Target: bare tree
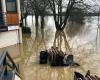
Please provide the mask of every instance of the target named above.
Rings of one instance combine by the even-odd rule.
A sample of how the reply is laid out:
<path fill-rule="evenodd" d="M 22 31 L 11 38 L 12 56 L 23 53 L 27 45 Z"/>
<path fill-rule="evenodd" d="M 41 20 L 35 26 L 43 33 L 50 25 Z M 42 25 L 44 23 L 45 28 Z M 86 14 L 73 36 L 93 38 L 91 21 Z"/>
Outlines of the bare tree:
<path fill-rule="evenodd" d="M 40 15 L 41 17 L 41 28 L 43 28 L 44 24 L 44 17 L 46 13 L 46 9 L 47 9 L 49 2 L 48 4 L 47 0 L 30 0 L 30 4 L 33 11 L 34 11 L 35 17 L 35 23 L 36 21 L 35 26 L 38 26 L 39 25 L 38 18 Z"/>
<path fill-rule="evenodd" d="M 21 0 L 21 21 L 23 25 L 23 19 L 25 19 L 25 26 L 27 26 L 27 17 L 30 13 L 31 12 L 31 8 L 29 7 L 31 7 L 29 1 L 27 0 Z"/>
<path fill-rule="evenodd" d="M 70 15 L 70 13 L 74 6 L 78 5 L 81 6 L 82 4 L 86 6 L 88 6 L 82 2 L 85 2 L 82 0 L 70 0 L 66 1 L 66 0 L 65 1 L 66 6 L 64 6 L 64 1 L 62 0 L 48 0 L 49 4 L 50 4 L 51 10 L 52 10 L 55 23 L 56 29 L 59 30 L 63 30 L 65 27 L 68 19 Z M 65 9 L 65 13 L 66 14 L 62 15 L 63 13 L 63 9 Z"/>

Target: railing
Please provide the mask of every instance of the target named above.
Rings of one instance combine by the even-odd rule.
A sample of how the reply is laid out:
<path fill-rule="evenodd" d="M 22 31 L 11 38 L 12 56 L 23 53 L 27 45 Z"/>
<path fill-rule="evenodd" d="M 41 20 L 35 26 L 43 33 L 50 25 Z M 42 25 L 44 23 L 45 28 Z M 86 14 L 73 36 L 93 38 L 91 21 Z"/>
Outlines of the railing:
<path fill-rule="evenodd" d="M 0 58 L 0 73 L 1 71 L 0 76 L 0 80 L 4 80 L 4 79 L 8 80 L 12 80 L 12 79 L 8 79 L 9 77 L 8 76 L 10 71 L 13 75 L 12 78 L 14 78 L 15 74 L 16 75 L 20 78 L 19 72 L 19 68 L 18 67 L 13 60 L 7 51 L 6 50 L 4 51 L 3 52 Z M 15 79 L 13 79 L 13 80 L 14 80 Z"/>

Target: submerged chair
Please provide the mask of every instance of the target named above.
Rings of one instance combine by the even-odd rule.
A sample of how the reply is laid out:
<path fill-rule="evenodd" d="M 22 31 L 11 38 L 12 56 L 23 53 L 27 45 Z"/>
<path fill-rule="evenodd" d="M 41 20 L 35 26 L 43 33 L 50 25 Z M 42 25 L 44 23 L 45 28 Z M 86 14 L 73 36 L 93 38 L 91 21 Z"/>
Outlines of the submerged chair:
<path fill-rule="evenodd" d="M 84 76 L 80 73 L 78 72 L 74 72 L 74 80 L 84 80 Z"/>
<path fill-rule="evenodd" d="M 41 51 L 40 54 L 40 58 L 39 63 L 42 64 L 46 64 L 47 63 L 48 53 L 45 51 Z"/>
<path fill-rule="evenodd" d="M 100 78 L 99 77 L 95 75 L 96 76 L 91 75 L 89 69 L 84 77 L 81 73 L 77 72 L 74 72 L 74 80 L 100 80 Z"/>

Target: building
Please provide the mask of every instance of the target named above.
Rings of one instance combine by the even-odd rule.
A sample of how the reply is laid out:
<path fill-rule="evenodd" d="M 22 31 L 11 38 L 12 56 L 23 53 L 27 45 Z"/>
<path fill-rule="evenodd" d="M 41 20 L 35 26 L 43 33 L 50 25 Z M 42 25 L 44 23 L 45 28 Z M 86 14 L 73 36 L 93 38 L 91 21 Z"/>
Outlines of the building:
<path fill-rule="evenodd" d="M 20 12 L 21 14 L 20 9 L 20 0 L 0 0 L 0 48 L 1 48 L 12 45 L 20 43 L 22 43 L 22 36 L 21 27 L 19 25 L 20 17 L 21 19 Z"/>

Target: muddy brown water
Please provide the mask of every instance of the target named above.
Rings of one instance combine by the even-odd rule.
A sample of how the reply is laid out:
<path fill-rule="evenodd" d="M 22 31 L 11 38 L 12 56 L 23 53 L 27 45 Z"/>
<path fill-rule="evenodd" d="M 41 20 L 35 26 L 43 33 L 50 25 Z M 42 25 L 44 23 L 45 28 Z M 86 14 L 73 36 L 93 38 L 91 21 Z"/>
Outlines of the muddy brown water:
<path fill-rule="evenodd" d="M 94 27 L 88 29 L 92 31 L 88 31 L 86 26 L 83 31 L 83 29 L 82 28 L 83 34 L 87 29 L 87 33 L 80 35 L 81 33 L 73 38 L 74 34 L 76 34 L 76 32 L 69 37 L 68 36 L 66 33 L 66 31 L 61 32 L 61 31 L 56 32 L 56 30 L 52 28 L 48 27 L 43 30 L 40 30 L 37 32 L 33 30 L 32 33 L 33 34 L 23 34 L 23 42 L 22 44 L 18 44 L 4 48 L 0 49 L 0 53 L 1 52 L 5 49 L 7 49 L 10 54 L 13 58 L 15 62 L 19 64 L 20 72 L 23 79 L 24 80 L 73 80 L 74 72 L 77 71 L 85 75 L 88 70 L 92 71 L 91 72 L 91 74 L 96 75 L 100 77 L 100 55 L 99 51 L 97 54 L 97 49 L 96 49 L 94 40 L 91 40 L 95 38 L 91 37 L 92 34 L 92 37 L 94 33 L 96 34 Z M 72 52 L 71 54 L 75 55 L 74 56 L 74 60 L 80 64 L 80 66 L 78 67 L 52 67 L 49 65 L 48 64 L 42 65 L 39 64 L 39 52 L 42 50 L 48 49 L 52 46 L 56 46 L 63 50 L 63 51 L 67 51 L 68 46 L 68 42 L 71 48 Z M 75 25 L 78 26 L 80 25 Z M 94 43 L 91 42 L 93 41 Z"/>

